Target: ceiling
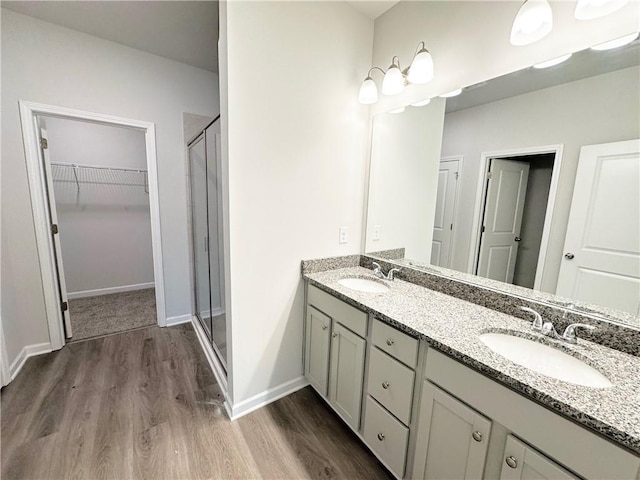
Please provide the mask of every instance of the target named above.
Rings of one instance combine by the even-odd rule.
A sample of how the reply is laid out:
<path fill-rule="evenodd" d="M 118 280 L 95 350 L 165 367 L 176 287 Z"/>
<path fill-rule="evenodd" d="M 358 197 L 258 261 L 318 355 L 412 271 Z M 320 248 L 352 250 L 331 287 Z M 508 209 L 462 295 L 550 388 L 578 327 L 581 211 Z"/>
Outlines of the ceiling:
<path fill-rule="evenodd" d="M 1 6 L 10 10 L 78 31 L 213 72 L 218 72 L 217 46 L 218 38 L 218 1 L 154 1 L 2 1 Z"/>
<path fill-rule="evenodd" d="M 357 0 L 347 1 L 352 7 L 364 14 L 372 19 L 376 19 L 376 18 L 384 13 L 399 2 L 397 1 L 387 1 L 379 0 L 381 1 Z"/>

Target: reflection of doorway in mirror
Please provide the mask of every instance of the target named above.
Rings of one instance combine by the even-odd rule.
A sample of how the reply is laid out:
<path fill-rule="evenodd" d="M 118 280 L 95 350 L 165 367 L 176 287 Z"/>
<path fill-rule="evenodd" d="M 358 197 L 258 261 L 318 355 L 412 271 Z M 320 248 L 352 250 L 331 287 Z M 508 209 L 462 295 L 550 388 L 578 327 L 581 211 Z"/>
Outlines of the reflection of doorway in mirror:
<path fill-rule="evenodd" d="M 581 149 L 557 289 L 557 295 L 640 315 L 640 191 L 640 139 L 613 143 L 586 146 Z"/>
<path fill-rule="evenodd" d="M 453 240 L 456 225 L 455 216 L 457 201 L 459 178 L 459 174 L 462 170 L 463 156 L 441 158 L 440 162 L 434 220 L 434 224 L 430 264 L 450 268 L 450 259 L 452 258 Z"/>
<path fill-rule="evenodd" d="M 494 158 L 489 158 L 487 173 L 485 178 L 481 228 L 476 250 L 476 273 L 480 276 L 533 289 L 536 281 L 548 203 L 555 157 L 555 152 Z"/>

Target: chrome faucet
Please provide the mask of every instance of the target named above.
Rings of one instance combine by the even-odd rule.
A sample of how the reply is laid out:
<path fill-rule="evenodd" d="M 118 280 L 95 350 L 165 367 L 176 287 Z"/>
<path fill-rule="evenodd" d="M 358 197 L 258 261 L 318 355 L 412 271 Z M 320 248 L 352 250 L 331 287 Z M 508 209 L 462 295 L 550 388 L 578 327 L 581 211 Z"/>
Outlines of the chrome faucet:
<path fill-rule="evenodd" d="M 379 264 L 375 262 L 372 262 L 373 268 L 374 266 L 373 272 L 376 277 L 386 280 L 393 281 L 395 277 L 395 274 L 400 272 L 400 268 L 393 268 L 389 271 L 387 275 L 384 274 Z"/>
<path fill-rule="evenodd" d="M 583 328 L 591 330 L 595 330 L 595 327 L 586 324 L 578 323 L 569 325 L 565 330 L 562 335 L 558 334 L 552 322 L 544 322 L 540 314 L 531 308 L 522 306 L 521 310 L 534 314 L 535 317 L 532 324 L 532 329 L 539 332 L 544 335 L 558 340 L 562 340 L 572 344 L 577 344 L 576 328 Z"/>

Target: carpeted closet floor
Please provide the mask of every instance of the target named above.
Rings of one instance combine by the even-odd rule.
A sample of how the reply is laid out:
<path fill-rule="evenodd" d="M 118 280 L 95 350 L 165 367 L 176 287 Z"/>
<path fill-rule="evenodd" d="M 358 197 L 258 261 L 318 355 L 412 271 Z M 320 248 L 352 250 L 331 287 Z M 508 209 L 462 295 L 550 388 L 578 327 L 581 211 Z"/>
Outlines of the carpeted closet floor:
<path fill-rule="evenodd" d="M 69 300 L 70 315 L 73 335 L 71 341 L 75 341 L 129 330 L 156 324 L 155 288 L 105 295 Z"/>

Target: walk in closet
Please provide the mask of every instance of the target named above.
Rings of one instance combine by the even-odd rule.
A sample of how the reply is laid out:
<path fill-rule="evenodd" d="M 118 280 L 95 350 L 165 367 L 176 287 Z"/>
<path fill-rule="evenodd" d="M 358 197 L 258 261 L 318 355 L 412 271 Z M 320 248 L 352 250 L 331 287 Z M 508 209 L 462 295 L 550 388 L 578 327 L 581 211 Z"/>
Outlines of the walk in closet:
<path fill-rule="evenodd" d="M 227 321 L 225 309 L 225 296 L 222 197 L 222 184 L 220 144 L 220 118 L 218 117 L 199 135 L 189 143 L 189 177 L 191 197 L 191 210 L 195 313 L 223 367 L 227 369 Z"/>

